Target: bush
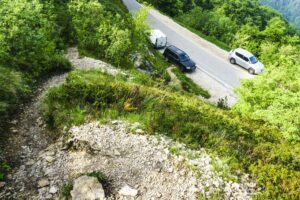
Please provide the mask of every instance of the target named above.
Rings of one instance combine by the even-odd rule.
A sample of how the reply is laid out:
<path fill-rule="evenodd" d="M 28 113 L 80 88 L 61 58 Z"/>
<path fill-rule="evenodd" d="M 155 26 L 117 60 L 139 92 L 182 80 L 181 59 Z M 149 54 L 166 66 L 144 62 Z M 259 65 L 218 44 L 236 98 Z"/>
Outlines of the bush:
<path fill-rule="evenodd" d="M 111 118 L 118 118 L 132 121 L 132 119 L 140 121 L 150 134 L 163 133 L 175 139 L 185 143 L 192 148 L 204 147 L 222 157 L 231 158 L 228 159 L 233 171 L 238 170 L 251 173 L 253 177 L 257 177 L 259 185 L 264 189 L 260 195 L 275 198 L 300 197 L 299 188 L 299 180 L 291 175 L 298 176 L 299 164 L 299 148 L 283 139 L 279 131 L 264 123 L 240 117 L 227 110 L 221 110 L 206 104 L 193 97 L 171 93 L 167 91 L 119 80 L 96 71 L 84 72 L 76 71 L 71 73 L 66 82 L 63 86 L 50 90 L 45 101 L 45 117 L 51 120 L 52 126 L 61 128 L 67 125 L 70 126 L 74 123 L 71 110 L 76 106 L 85 111 L 86 115 L 92 116 L 96 119 Z M 273 165 L 275 169 L 280 169 L 277 174 L 267 168 Z M 266 170 L 259 171 L 260 167 Z M 290 188 L 292 194 L 288 193 Z"/>
<path fill-rule="evenodd" d="M 4 129 L 4 124 L 8 118 L 10 114 L 17 106 L 21 101 L 29 92 L 29 87 L 22 74 L 22 73 L 6 68 L 0 66 L 0 95 L 1 93 L 0 100 L 0 131 L 3 127 Z"/>

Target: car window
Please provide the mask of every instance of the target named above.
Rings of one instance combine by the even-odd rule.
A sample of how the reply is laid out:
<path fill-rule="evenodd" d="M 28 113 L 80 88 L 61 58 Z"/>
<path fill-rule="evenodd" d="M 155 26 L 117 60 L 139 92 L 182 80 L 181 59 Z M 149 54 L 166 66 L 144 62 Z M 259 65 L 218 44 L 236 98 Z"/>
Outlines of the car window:
<path fill-rule="evenodd" d="M 184 61 L 182 62 L 187 61 L 189 60 L 189 56 L 188 55 L 184 53 L 185 54 L 180 54 L 180 56 L 179 56 L 181 61 Z"/>
<path fill-rule="evenodd" d="M 245 56 L 243 56 L 243 60 L 247 62 L 249 62 L 249 59 Z"/>
<path fill-rule="evenodd" d="M 168 49 L 168 53 L 170 57 L 171 55 L 173 58 L 174 55 L 172 51 Z"/>
<path fill-rule="evenodd" d="M 251 56 L 253 57 L 250 57 L 250 62 L 253 64 L 257 63 L 258 61 L 256 57 L 255 56 Z"/>
<path fill-rule="evenodd" d="M 175 58 L 178 59 L 177 55 L 175 53 L 171 51 L 170 50 L 170 55 Z"/>
<path fill-rule="evenodd" d="M 243 59 L 243 55 L 237 52 L 235 52 L 236 56 L 238 56 L 238 57 Z"/>

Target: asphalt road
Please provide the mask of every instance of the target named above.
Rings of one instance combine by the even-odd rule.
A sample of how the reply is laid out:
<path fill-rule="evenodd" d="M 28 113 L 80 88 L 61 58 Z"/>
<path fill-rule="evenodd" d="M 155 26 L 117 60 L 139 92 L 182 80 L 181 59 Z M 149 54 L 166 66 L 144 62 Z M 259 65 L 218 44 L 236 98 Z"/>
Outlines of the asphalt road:
<path fill-rule="evenodd" d="M 204 46 L 199 43 L 199 37 L 159 13 L 155 11 L 149 13 L 148 20 L 151 27 L 160 30 L 166 34 L 168 38 L 168 43 L 174 45 L 183 50 L 196 62 L 198 69 L 193 73 L 199 73 L 199 70 L 203 71 L 220 83 L 227 87 L 227 88 L 232 89 L 240 85 L 240 79 L 245 78 L 251 78 L 247 71 L 235 65 L 231 65 L 228 61 L 226 57 L 227 52 L 206 41 Z M 134 0 L 123 0 L 129 11 L 131 12 L 139 10 L 142 6 Z"/>

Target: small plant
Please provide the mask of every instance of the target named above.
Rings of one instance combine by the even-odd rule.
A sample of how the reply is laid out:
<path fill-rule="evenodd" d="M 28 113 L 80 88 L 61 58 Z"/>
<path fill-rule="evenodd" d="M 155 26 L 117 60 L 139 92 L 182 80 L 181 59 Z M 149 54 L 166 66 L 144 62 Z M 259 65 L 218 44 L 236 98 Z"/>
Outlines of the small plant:
<path fill-rule="evenodd" d="M 81 176 L 85 176 L 84 175 L 92 177 L 96 177 L 98 181 L 102 184 L 103 184 L 107 181 L 107 177 L 101 172 L 88 172 L 90 173 L 85 173 L 81 174 Z"/>
<path fill-rule="evenodd" d="M 69 199 L 71 196 L 71 192 L 73 188 L 73 184 L 72 183 L 68 183 L 63 186 L 61 191 L 61 195 L 67 199 Z"/>
<path fill-rule="evenodd" d="M 223 109 L 227 110 L 228 108 L 229 110 L 228 100 L 227 96 L 224 98 L 220 98 L 217 103 L 217 107 Z"/>
<path fill-rule="evenodd" d="M 4 180 L 5 176 L 11 169 L 11 167 L 4 161 L 3 154 L 0 148 L 0 181 Z"/>

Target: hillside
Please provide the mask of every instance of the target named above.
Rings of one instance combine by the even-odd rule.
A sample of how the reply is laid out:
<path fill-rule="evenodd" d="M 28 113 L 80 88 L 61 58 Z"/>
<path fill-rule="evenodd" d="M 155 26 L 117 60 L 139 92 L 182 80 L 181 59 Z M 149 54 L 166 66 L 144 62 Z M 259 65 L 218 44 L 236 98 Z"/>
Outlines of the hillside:
<path fill-rule="evenodd" d="M 2 0 L 0 10 L 0 193 L 0 199 L 117 199 L 160 199 L 165 200 L 198 199 L 300 199 L 300 41 L 298 33 L 278 12 L 255 1 L 247 0 L 146 0 L 159 10 L 187 28 L 220 44 L 226 49 L 242 47 L 253 52 L 265 65 L 265 73 L 241 81 L 241 87 L 234 89 L 238 96 L 238 103 L 229 109 L 226 99 L 219 99 L 218 104 L 206 103 L 211 94 L 168 62 L 159 51 L 153 48 L 148 40 L 150 28 L 147 19 L 150 7 L 144 7 L 131 15 L 121 0 L 55 0 L 51 1 L 29 0 Z"/>
<path fill-rule="evenodd" d="M 300 0 L 260 0 L 263 4 L 268 5 L 272 7 L 282 13 L 289 21 L 293 23 L 300 29 Z"/>

